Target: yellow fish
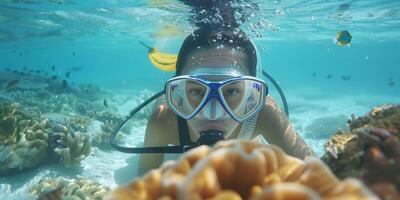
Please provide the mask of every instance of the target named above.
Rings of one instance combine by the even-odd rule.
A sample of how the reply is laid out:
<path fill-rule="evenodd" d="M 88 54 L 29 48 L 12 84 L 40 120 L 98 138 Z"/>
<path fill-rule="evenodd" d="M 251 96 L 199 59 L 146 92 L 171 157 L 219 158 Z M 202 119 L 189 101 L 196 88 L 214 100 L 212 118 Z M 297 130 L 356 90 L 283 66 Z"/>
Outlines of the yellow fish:
<path fill-rule="evenodd" d="M 140 41 L 141 44 L 147 48 L 148 48 L 148 57 L 152 64 L 159 69 L 165 71 L 175 71 L 176 69 L 177 55 L 175 54 L 164 53 L 157 50 L 156 48 L 152 47 L 149 46 Z"/>
<path fill-rule="evenodd" d="M 352 38 L 352 36 L 348 31 L 344 30 L 346 31 L 341 31 L 337 33 L 336 38 L 334 38 L 334 43 L 338 42 L 337 43 L 340 47 L 346 45 L 350 45 L 351 40 Z"/>

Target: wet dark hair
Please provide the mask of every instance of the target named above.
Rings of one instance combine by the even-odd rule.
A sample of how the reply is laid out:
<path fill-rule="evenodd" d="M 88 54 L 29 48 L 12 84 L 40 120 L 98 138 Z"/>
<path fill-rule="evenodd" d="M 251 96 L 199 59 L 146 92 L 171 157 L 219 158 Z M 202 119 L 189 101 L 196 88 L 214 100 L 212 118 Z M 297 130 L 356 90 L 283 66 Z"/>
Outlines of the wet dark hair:
<path fill-rule="evenodd" d="M 199 48 L 213 48 L 217 49 L 217 46 L 222 45 L 226 48 L 229 47 L 235 48 L 236 50 L 244 52 L 248 57 L 248 63 L 245 64 L 249 71 L 251 76 L 257 76 L 257 59 L 256 50 L 253 44 L 245 33 L 237 27 L 211 27 L 203 26 L 193 32 L 193 33 L 186 37 L 180 49 L 178 56 L 176 67 L 176 75 L 181 75 L 181 73 L 187 60 L 189 55 L 199 50 Z"/>

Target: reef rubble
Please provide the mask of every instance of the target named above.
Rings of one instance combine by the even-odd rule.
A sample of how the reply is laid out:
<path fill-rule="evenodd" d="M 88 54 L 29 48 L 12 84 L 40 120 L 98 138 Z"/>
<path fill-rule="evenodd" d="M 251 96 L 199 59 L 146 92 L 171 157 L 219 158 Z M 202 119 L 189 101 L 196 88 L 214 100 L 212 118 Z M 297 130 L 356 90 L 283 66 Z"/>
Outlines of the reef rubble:
<path fill-rule="evenodd" d="M 369 199 L 373 200 L 378 199 L 362 182 L 356 179 L 350 178 L 341 181 L 335 177 L 324 163 L 316 158 L 310 158 L 304 161 L 287 155 L 278 147 L 271 145 L 265 145 L 249 141 L 239 140 L 231 140 L 217 143 L 213 148 L 202 146 L 185 153 L 179 160 L 164 163 L 160 168 L 152 170 L 142 177 L 137 179 L 128 185 L 115 189 L 107 199 L 114 200 L 136 199 L 141 200 L 163 199 L 167 200 L 178 199 L 188 199 L 199 200 L 203 199 L 218 200 L 226 199 L 239 200 L 244 199 L 257 200 L 278 199 L 282 200 L 297 199 Z"/>

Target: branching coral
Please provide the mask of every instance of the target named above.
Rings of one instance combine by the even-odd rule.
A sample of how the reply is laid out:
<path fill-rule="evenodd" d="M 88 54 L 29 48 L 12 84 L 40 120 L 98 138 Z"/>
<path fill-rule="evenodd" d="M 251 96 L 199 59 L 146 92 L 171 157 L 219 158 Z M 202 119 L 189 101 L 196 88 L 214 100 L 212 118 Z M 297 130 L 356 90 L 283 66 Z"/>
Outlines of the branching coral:
<path fill-rule="evenodd" d="M 78 175 L 77 179 L 67 179 L 62 177 L 54 178 L 47 178 L 40 181 L 36 184 L 29 188 L 29 193 L 37 197 L 42 195 L 50 191 L 60 188 L 62 189 L 62 199 L 69 199 L 88 200 L 86 199 L 95 200 L 100 200 L 104 199 L 106 195 L 110 192 L 110 188 L 104 186 L 99 183 L 92 181 Z"/>
<path fill-rule="evenodd" d="M 269 146 L 247 141 L 232 140 L 218 143 L 213 149 L 202 146 L 186 153 L 176 162 L 165 163 L 161 168 L 151 171 L 142 178 L 136 180 L 127 186 L 117 188 L 108 199 L 113 200 L 136 199 L 191 199 L 195 200 L 208 199 L 212 200 L 223 199 L 249 199 L 253 200 L 268 199 L 377 199 L 360 181 L 353 179 L 347 179 L 340 182 L 319 159 L 311 159 L 304 161 L 287 155 L 280 149 L 274 146 Z"/>
<path fill-rule="evenodd" d="M 86 132 L 87 130 L 87 129 L 91 123 L 92 119 L 86 116 L 78 115 L 72 115 L 66 120 L 66 124 L 70 127 L 75 131 Z"/>
<path fill-rule="evenodd" d="M 106 148 L 111 147 L 110 142 L 111 135 L 117 125 L 115 122 L 106 120 L 106 122 L 101 124 L 100 126 L 100 130 L 96 132 L 96 133 L 92 135 L 92 144 L 95 146 L 102 148 Z M 124 135 L 119 133 L 119 134 L 116 135 L 116 140 L 119 141 L 123 141 L 124 137 Z"/>
<path fill-rule="evenodd" d="M 118 122 L 122 121 L 122 116 L 117 113 L 109 111 L 104 111 L 96 113 L 96 117 L 95 115 L 94 118 L 105 123 L 107 122 L 105 121 L 112 121 L 114 123 L 120 123 Z"/>
<path fill-rule="evenodd" d="M 35 120 L 29 117 L 29 116 L 19 109 L 17 105 L 4 102 L 0 102 L 0 144 L 0 174 L 9 174 L 15 171 L 34 167 L 38 165 L 46 155 L 48 142 L 48 137 L 51 132 L 51 125 L 47 119 L 40 121 Z"/>
<path fill-rule="evenodd" d="M 59 135 L 59 139 L 57 140 L 57 144 L 53 151 L 60 157 L 63 164 L 68 167 L 79 164 L 81 160 L 82 160 L 87 157 L 90 153 L 91 149 L 91 143 L 90 138 L 86 135 L 85 135 L 80 132 L 73 132 L 67 131 L 69 132 L 62 132 L 56 133 Z"/>

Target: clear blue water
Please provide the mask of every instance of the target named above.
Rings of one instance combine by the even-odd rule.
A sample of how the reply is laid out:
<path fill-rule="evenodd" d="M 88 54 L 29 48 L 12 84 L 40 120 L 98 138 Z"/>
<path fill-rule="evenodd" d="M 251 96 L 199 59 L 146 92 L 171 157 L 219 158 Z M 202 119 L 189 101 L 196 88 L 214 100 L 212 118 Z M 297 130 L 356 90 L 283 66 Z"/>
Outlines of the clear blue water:
<path fill-rule="evenodd" d="M 306 136 L 306 127 L 311 124 L 313 119 L 343 115 L 348 116 L 352 113 L 362 115 L 373 107 L 385 103 L 400 103 L 400 0 L 381 0 L 347 1 L 323 0 L 304 1 L 288 0 L 262 1 L 245 2 L 246 12 L 252 18 L 241 27 L 249 34 L 259 48 L 263 66 L 280 84 L 286 93 L 291 110 L 291 119 L 296 128 L 316 150 L 321 156 L 323 144 L 327 138 L 321 140 Z M 147 51 L 138 41 L 143 41 L 166 52 L 177 53 L 185 36 L 195 29 L 188 21 L 189 8 L 176 1 L 145 1 L 107 0 L 103 1 L 47 0 L 3 0 L 0 4 L 0 71 L 7 68 L 20 69 L 24 67 L 49 71 L 52 65 L 56 65 L 56 74 L 61 75 L 79 66 L 81 70 L 71 73 L 70 82 L 77 84 L 86 83 L 95 84 L 118 95 L 146 89 L 156 91 L 162 88 L 164 83 L 173 73 L 163 72 L 152 66 L 147 57 Z M 96 169 L 112 176 L 115 169 L 123 169 L 130 157 L 116 152 L 101 153 L 100 159 L 107 159 L 111 154 L 121 159 L 109 167 L 98 168 L 94 167 L 98 159 L 90 158 L 83 164 L 85 169 Z M 21 192 L 31 181 L 17 176 L 1 184 L 8 197 Z M 350 47 L 341 47 L 331 42 L 337 33 L 347 29 L 353 37 Z M 107 179 L 98 174 L 84 171 L 83 174 L 107 185 L 114 186 L 121 181 Z M 28 172 L 28 177 L 46 176 L 45 169 Z M 118 109 L 123 113 L 129 112 L 130 106 L 125 106 Z M 172 34 L 164 29 L 166 25 L 174 27 Z M 351 79 L 346 81 L 339 77 L 351 75 Z M 327 79 L 326 75 L 332 75 L 332 79 Z M 279 99 L 273 90 L 272 95 Z M 13 189 L 4 189 L 11 185 Z M 145 127 L 138 127 L 142 132 Z M 392 81 L 395 85 L 388 85 Z"/>

